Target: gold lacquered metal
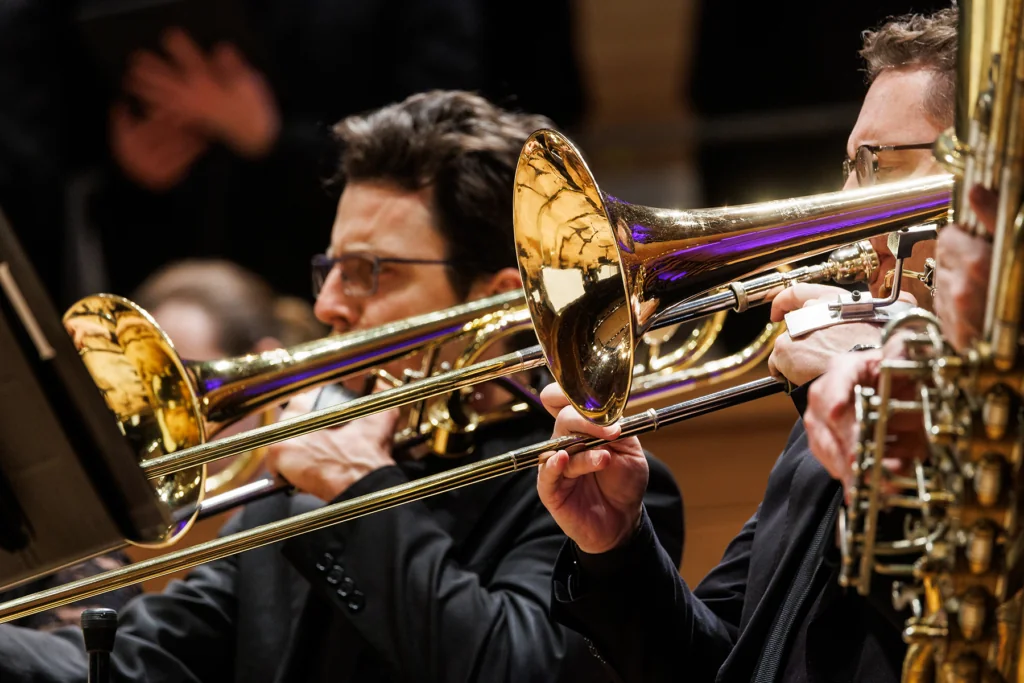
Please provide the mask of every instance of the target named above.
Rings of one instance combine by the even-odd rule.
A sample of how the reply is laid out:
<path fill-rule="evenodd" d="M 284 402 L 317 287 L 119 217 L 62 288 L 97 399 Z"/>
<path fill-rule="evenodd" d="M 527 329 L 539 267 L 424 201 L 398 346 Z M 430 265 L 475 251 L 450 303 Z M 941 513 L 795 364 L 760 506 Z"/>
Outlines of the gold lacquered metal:
<path fill-rule="evenodd" d="M 946 218 L 952 179 L 944 175 L 856 190 L 718 209 L 682 211 L 633 205 L 602 193 L 576 146 L 554 130 L 535 131 L 525 144 L 516 171 L 513 215 L 521 272 L 534 325 L 549 367 L 571 402 L 588 420 L 607 425 L 620 417 L 629 395 L 636 346 L 667 309 L 721 285 L 785 263 L 907 226 Z"/>
<path fill-rule="evenodd" d="M 537 466 L 545 454 L 562 449 L 580 449 L 606 443 L 599 439 L 574 435 L 554 439 L 475 463 L 436 474 L 299 515 L 217 539 L 0 604 L 0 623 L 17 619 L 55 607 L 186 569 L 245 551 L 285 540 L 295 536 L 506 474 Z M 699 398 L 622 419 L 622 436 L 638 435 L 658 428 L 782 391 L 783 385 L 777 380 L 766 378 Z"/>
<path fill-rule="evenodd" d="M 636 392 L 630 393 L 635 346 L 643 335 L 658 328 L 732 309 L 741 310 L 770 301 L 772 290 L 795 282 L 866 277 L 878 266 L 877 256 L 859 240 L 945 215 L 951 181 L 944 177 L 730 209 L 681 212 L 632 206 L 602 195 L 570 142 L 551 132 L 541 132 L 530 140 L 550 142 L 539 156 L 531 143 L 524 147 L 516 182 L 516 235 L 525 289 L 378 328 L 257 356 L 198 364 L 171 361 L 180 390 L 173 406 L 188 405 L 201 440 L 203 424 L 211 434 L 242 415 L 261 410 L 289 395 L 354 372 L 369 371 L 397 357 L 420 351 L 433 363 L 437 341 L 469 340 L 458 368 L 420 377 L 368 396 L 191 448 L 151 450 L 139 466 L 155 480 L 216 460 L 395 407 L 415 404 L 546 364 L 562 379 L 582 379 L 566 389 L 589 387 L 595 403 L 582 412 L 597 423 L 617 421 L 630 395 L 640 402 L 711 385 L 759 365 L 784 327 L 772 324 L 741 353 L 698 367 L 689 367 L 687 355 L 641 376 Z M 1 622 L 270 543 L 331 524 L 535 464 L 546 449 L 584 443 L 571 436 L 569 441 L 551 442 L 187 549 L 0 606 Z M 623 419 L 623 435 L 634 434 L 785 389 L 783 382 L 767 378 L 713 395 Z M 524 329 L 530 321 L 543 345 L 480 361 L 489 337 Z M 739 282 L 739 278 L 850 243 L 823 264 Z M 453 404 L 445 403 L 440 419 L 431 424 L 447 433 Z M 473 430 L 481 416 L 457 421 L 457 428 Z M 185 506 L 174 517 L 190 521 L 197 511 Z M 706 345 L 706 337 L 693 345 L 693 355 Z M 145 396 L 145 391 L 132 386 L 130 395 Z M 529 316 L 521 310 L 524 294 Z M 581 367 L 597 376 L 584 377 Z"/>
<path fill-rule="evenodd" d="M 383 363 L 475 335 L 480 321 L 508 314 L 518 323 L 511 330 L 529 327 L 521 290 L 372 329 L 322 339 L 283 349 L 213 361 L 193 362 L 180 359 L 171 341 L 147 312 L 123 297 L 103 294 L 84 298 L 69 309 L 63 319 L 81 358 L 122 430 L 140 457 L 140 464 L 163 457 L 173 457 L 208 440 L 226 426 L 254 412 L 263 411 L 295 394 L 356 373 L 368 371 Z M 159 548 L 173 544 L 190 528 L 207 492 L 218 492 L 247 479 L 260 467 L 260 444 L 231 454 L 245 456 L 226 470 L 212 485 L 207 487 L 205 461 L 150 476 L 157 496 L 175 522 L 160 538 L 127 540 L 134 545 Z"/>
<path fill-rule="evenodd" d="M 205 426 L 200 407 L 187 371 L 166 335 L 146 312 L 126 299 L 110 295 L 96 295 L 81 300 L 65 313 L 64 323 L 80 356 L 122 431 L 140 457 L 151 457 L 176 452 L 205 441 Z M 201 464 L 151 480 L 158 499 L 172 514 L 177 509 L 198 507 L 205 494 L 205 465 Z M 162 537 L 151 539 L 128 539 L 136 545 L 159 548 L 174 543 L 193 524 L 191 517 L 167 529 Z"/>
<path fill-rule="evenodd" d="M 472 386 L 543 366 L 546 359 L 539 345 L 486 361 L 479 361 L 447 372 L 443 372 L 334 406 L 172 454 L 147 459 L 139 464 L 148 476 L 155 477 L 259 448 L 324 428 L 333 427 L 382 411 L 452 394 Z M 738 307 L 736 292 L 743 292 L 741 310 L 770 302 L 774 292 L 784 287 L 803 282 L 812 283 L 833 280 L 846 283 L 870 279 L 878 267 L 878 257 L 866 241 L 837 248 L 824 263 L 795 269 L 787 272 L 774 272 L 740 282 L 686 302 L 685 310 L 673 309 L 666 313 L 683 321 Z M 645 369 L 637 376 L 651 376 L 653 384 L 663 385 L 656 377 L 682 370 L 678 367 L 667 366 L 656 371 Z M 477 320 L 460 329 L 477 332 L 488 327 Z M 502 318 L 517 319 L 520 314 L 516 308 L 502 313 Z M 472 343 L 464 353 L 475 358 Z M 740 353 L 749 355 L 754 352 L 749 348 Z"/>

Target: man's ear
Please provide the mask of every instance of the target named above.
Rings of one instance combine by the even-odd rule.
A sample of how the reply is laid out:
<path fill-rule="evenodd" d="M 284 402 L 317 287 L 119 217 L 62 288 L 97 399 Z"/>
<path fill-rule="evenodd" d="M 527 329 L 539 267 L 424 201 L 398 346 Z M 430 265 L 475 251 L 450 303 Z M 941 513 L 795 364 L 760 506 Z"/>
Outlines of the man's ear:
<path fill-rule="evenodd" d="M 505 268 L 492 275 L 478 278 L 471 287 L 467 298 L 472 300 L 491 296 L 522 288 L 522 282 L 519 270 L 515 268 Z"/>

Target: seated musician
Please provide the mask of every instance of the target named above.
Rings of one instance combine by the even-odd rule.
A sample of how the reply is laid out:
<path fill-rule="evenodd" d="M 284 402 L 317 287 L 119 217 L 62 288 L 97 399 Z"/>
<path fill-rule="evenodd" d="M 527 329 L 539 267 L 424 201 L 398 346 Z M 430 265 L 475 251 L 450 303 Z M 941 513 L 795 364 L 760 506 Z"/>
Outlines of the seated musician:
<path fill-rule="evenodd" d="M 549 615 L 551 567 L 565 538 L 537 497 L 531 472 L 522 472 L 388 510 L 199 567 L 161 593 L 140 596 L 122 611 L 112 661 L 116 680 L 238 682 L 285 681 L 474 681 L 607 680 L 581 637 L 553 621 Z M 326 256 L 314 259 L 318 318 L 338 332 L 363 329 L 520 287 L 510 216 L 514 167 L 528 134 L 550 123 L 543 118 L 502 111 L 474 94 L 438 91 L 417 95 L 367 115 L 347 118 L 335 127 L 343 151 L 339 171 L 345 184 Z M 268 498 L 246 507 L 227 524 L 225 534 L 271 522 L 336 501 L 342 501 L 543 440 L 551 431 L 551 419 L 541 411 L 530 411 L 518 418 L 487 424 L 476 433 L 474 450 L 464 457 L 410 456 L 392 447 L 398 416 L 381 414 L 280 444 L 268 456 L 268 465 L 304 493 Z M 85 681 L 87 672 L 81 632 L 70 628 L 47 634 L 0 625 L 0 681 Z M 674 566 L 681 560 L 682 502 L 668 469 L 653 460 L 648 508 Z M 289 414 L 309 408 L 313 398 L 293 399 Z M 479 387 L 482 401 L 494 400 L 494 388 Z"/>
<path fill-rule="evenodd" d="M 849 680 L 894 683 L 900 680 L 905 645 L 901 638 L 902 618 L 891 609 L 888 593 L 866 601 L 842 592 L 838 584 L 838 550 L 835 545 L 835 518 L 841 499 L 840 487 L 811 456 L 802 424 L 798 422 L 769 478 L 763 502 L 728 547 L 720 564 L 694 589 L 686 585 L 654 534 L 642 495 L 648 482 L 647 464 L 636 436 L 588 452 L 553 454 L 538 471 L 540 497 L 569 538 L 555 566 L 553 614 L 558 619 L 591 639 L 596 653 L 622 681 L 768 681 Z M 947 9 L 931 15 L 899 18 L 866 35 L 862 53 L 872 81 L 847 147 L 851 163 L 863 145 L 915 145 L 914 149 L 875 152 L 878 164 L 860 164 L 847 186 L 938 172 L 929 146 L 952 121 L 957 33 L 957 10 Z M 854 344 L 879 344 L 880 328 L 856 322 L 824 329 L 777 346 L 772 368 L 803 385 L 824 371 L 829 358 L 848 354 Z M 542 394 L 549 411 L 557 415 L 555 436 L 576 431 L 607 439 L 618 435 L 618 425 L 602 428 L 584 420 L 576 411 L 559 411 L 569 403 L 557 386 L 549 385 Z M 780 294 L 773 303 L 773 318 L 816 298 L 834 299 L 835 289 L 799 285 Z M 881 278 L 870 284 L 873 295 L 879 295 Z"/>

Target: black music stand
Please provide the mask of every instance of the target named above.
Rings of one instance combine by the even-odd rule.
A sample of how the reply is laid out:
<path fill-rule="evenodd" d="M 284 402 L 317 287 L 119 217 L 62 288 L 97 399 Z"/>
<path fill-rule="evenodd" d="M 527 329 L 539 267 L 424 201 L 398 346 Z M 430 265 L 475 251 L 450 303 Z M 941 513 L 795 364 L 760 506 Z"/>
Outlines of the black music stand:
<path fill-rule="evenodd" d="M 0 588 L 7 588 L 124 545 L 123 538 L 151 538 L 169 522 L 142 472 L 134 454 L 77 353 L 58 315 L 0 210 Z"/>

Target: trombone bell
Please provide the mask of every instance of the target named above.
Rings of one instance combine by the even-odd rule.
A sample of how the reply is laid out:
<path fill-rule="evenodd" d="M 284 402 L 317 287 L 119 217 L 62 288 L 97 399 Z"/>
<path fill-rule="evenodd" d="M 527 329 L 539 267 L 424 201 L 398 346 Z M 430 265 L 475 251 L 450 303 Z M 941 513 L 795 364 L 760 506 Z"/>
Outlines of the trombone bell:
<path fill-rule="evenodd" d="M 64 314 L 64 324 L 82 360 L 115 417 L 118 426 L 140 457 L 152 457 L 198 445 L 206 440 L 204 419 L 200 412 L 200 404 L 186 368 L 166 335 L 148 313 L 128 300 L 113 295 L 101 294 L 81 299 Z M 197 509 L 205 495 L 206 465 L 202 464 L 151 480 L 156 496 L 169 511 L 177 509 Z M 132 544 L 159 549 L 171 545 L 191 528 L 195 516 L 177 520 L 157 538 L 131 539 Z"/>
<path fill-rule="evenodd" d="M 539 130 L 527 140 L 520 156 L 515 177 L 513 217 L 521 272 L 535 329 L 552 373 L 572 403 L 587 419 L 606 426 L 619 418 L 629 397 L 635 347 L 664 310 L 699 294 L 781 264 L 909 226 L 944 219 L 949 205 L 952 177 L 944 175 L 848 191 L 718 209 L 670 210 L 630 204 L 602 192 L 578 149 L 567 138 L 551 130 Z"/>

